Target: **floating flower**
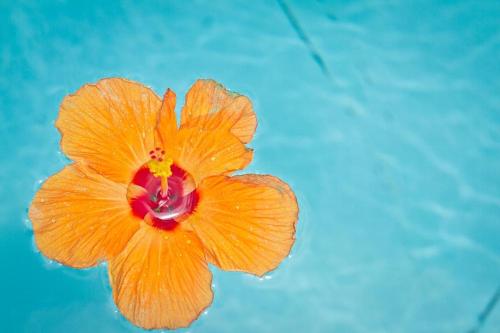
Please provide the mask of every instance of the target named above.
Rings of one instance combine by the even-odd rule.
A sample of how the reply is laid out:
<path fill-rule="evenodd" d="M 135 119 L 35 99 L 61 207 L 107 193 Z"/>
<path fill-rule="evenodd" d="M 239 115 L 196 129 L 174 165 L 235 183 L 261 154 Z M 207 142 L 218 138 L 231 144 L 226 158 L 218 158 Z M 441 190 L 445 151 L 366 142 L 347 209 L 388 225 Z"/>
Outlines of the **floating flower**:
<path fill-rule="evenodd" d="M 111 78 L 85 86 L 63 100 L 56 126 L 62 134 L 61 149 L 74 162 L 47 180 L 36 194 L 29 210 L 37 246 L 44 255 L 67 266 L 82 268 L 94 266 L 103 261 L 109 262 L 109 276 L 115 303 L 124 316 L 133 323 L 146 329 L 187 327 L 211 303 L 213 296 L 208 262 L 224 270 L 247 272 L 260 276 L 276 268 L 288 254 L 293 243 L 298 210 L 296 199 L 288 185 L 274 176 L 253 174 L 230 176 L 232 172 L 242 169 L 252 160 L 252 151 L 244 146 L 252 139 L 256 126 L 256 118 L 248 98 L 231 92 L 212 80 L 199 80 L 188 91 L 178 127 L 175 114 L 175 94 L 168 89 L 162 100 L 149 88 L 126 79 Z"/>

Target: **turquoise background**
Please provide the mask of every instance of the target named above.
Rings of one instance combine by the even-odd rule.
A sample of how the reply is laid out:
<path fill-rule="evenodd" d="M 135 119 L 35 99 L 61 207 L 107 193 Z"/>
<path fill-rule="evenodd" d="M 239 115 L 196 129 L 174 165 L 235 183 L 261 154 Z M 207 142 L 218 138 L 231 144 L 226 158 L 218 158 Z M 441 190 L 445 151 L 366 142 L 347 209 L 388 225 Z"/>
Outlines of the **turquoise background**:
<path fill-rule="evenodd" d="M 252 98 L 260 125 L 252 144 L 256 157 L 247 172 L 272 173 L 289 182 L 298 195 L 301 210 L 296 243 L 291 256 L 274 272 L 264 279 L 214 270 L 215 303 L 186 332 L 500 332 L 500 308 L 494 305 L 500 280 L 500 1 L 388 1 L 166 1 L 4 1 L 0 2 L 0 302 L 0 332 L 140 332 L 120 316 L 113 304 L 104 266 L 78 271 L 50 263 L 36 250 L 26 211 L 41 182 L 69 162 L 59 151 L 59 134 L 53 125 L 63 96 L 103 77 L 119 76 L 143 82 L 161 95 L 168 86 L 176 92 L 180 102 L 190 85 L 198 78 L 212 78 Z"/>

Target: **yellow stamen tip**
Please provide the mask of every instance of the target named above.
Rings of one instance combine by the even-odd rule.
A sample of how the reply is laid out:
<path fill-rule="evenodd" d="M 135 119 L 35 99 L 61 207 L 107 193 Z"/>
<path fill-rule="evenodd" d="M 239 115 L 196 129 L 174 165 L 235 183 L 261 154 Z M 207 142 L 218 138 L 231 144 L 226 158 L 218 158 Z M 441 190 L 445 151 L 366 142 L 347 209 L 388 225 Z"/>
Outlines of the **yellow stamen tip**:
<path fill-rule="evenodd" d="M 151 160 L 147 163 L 147 166 L 151 173 L 156 177 L 165 178 L 165 179 L 172 175 L 171 167 L 174 161 L 170 158 L 165 158 L 161 161 L 155 159 Z"/>

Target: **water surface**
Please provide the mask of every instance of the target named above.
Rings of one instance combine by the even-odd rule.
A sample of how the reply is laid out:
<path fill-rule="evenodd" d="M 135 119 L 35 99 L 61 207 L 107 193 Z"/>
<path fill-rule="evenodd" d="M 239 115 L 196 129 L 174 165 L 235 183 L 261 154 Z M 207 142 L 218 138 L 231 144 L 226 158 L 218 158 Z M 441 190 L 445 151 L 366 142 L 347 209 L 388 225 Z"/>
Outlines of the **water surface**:
<path fill-rule="evenodd" d="M 247 171 L 274 174 L 289 182 L 298 195 L 301 211 L 296 244 L 289 259 L 265 279 L 213 269 L 215 297 L 212 307 L 186 331 L 193 332 L 493 332 L 500 332 L 500 306 L 489 306 L 500 283 L 500 33 L 500 2 L 496 1 L 275 1 L 237 1 L 181 2 L 13 1 L 0 3 L 0 258 L 0 332 L 140 332 L 115 312 L 105 268 L 77 271 L 48 262 L 35 248 L 26 213 L 30 200 L 42 181 L 69 162 L 59 151 L 60 136 L 54 125 L 61 99 L 85 83 L 116 75 L 145 83 L 161 95 L 168 86 L 176 91 L 179 101 L 196 78 L 212 78 L 252 98 L 260 123 L 254 140 L 255 158 Z"/>

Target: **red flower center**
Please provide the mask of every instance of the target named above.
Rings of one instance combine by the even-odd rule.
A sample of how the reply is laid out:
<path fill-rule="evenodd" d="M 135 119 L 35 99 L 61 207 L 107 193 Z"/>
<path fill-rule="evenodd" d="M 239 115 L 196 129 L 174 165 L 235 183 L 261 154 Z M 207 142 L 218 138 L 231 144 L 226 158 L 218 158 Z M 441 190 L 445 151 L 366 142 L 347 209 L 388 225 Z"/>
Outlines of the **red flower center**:
<path fill-rule="evenodd" d="M 148 167 L 144 166 L 139 169 L 132 180 L 132 184 L 139 186 L 145 191 L 141 190 L 139 195 L 129 199 L 133 214 L 141 219 L 146 217 L 148 213 L 153 226 L 165 230 L 172 230 L 188 215 L 193 212 L 198 202 L 198 196 L 193 179 L 188 173 L 173 163 L 171 167 L 172 174 L 167 178 L 168 188 L 165 194 L 162 190 L 161 178 L 154 176 Z"/>

